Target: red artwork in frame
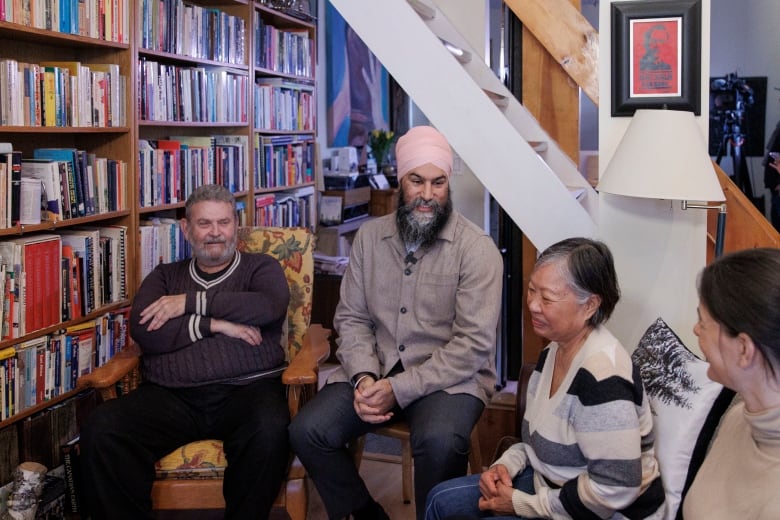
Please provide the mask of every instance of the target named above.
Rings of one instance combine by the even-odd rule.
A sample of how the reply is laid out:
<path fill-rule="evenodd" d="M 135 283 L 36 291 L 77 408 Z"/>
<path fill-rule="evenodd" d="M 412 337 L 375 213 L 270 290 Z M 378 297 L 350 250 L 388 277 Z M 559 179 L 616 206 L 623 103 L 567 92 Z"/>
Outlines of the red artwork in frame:
<path fill-rule="evenodd" d="M 631 19 L 630 26 L 630 68 L 631 72 L 630 97 L 667 96 L 682 96 L 681 77 L 681 47 L 680 43 L 681 29 L 681 19 L 677 18 Z"/>
<path fill-rule="evenodd" d="M 632 116 L 637 109 L 651 109 L 664 108 L 691 111 L 696 115 L 701 114 L 701 51 L 701 0 L 645 0 L 637 1 L 612 2 L 611 8 L 612 117 Z"/>

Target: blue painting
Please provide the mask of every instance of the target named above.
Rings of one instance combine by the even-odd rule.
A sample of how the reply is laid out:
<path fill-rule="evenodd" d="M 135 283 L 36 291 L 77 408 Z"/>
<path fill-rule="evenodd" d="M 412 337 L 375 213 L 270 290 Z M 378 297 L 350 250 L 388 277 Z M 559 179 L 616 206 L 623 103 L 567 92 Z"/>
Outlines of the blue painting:
<path fill-rule="evenodd" d="M 389 107 L 389 77 L 387 71 L 330 2 L 327 2 L 326 15 L 326 33 L 327 43 L 326 50 L 328 67 L 326 88 L 327 102 L 327 120 L 328 146 L 333 147 L 352 146 L 361 147 L 366 144 L 368 133 L 374 129 L 389 129 L 388 119 Z"/>

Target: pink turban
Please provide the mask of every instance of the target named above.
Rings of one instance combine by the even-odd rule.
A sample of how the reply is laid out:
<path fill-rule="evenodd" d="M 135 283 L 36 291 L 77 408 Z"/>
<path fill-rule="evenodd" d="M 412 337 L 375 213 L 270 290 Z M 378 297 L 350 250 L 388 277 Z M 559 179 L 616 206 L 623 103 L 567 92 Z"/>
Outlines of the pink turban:
<path fill-rule="evenodd" d="M 418 167 L 430 163 L 442 169 L 449 178 L 452 168 L 453 158 L 450 146 L 445 137 L 437 130 L 429 126 L 418 126 L 411 129 L 397 141 L 395 152 L 397 164 L 397 174 L 399 181 L 408 173 Z"/>

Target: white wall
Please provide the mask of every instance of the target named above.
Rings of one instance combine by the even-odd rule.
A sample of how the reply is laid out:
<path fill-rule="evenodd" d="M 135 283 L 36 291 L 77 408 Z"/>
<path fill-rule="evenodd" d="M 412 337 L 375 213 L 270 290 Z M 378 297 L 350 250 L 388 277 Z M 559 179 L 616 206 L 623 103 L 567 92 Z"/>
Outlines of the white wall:
<path fill-rule="evenodd" d="M 780 119 L 780 92 L 773 89 L 780 86 L 780 37 L 777 33 L 780 29 L 780 2 L 776 0 L 712 0 L 711 45 L 711 77 L 723 76 L 736 71 L 741 77 L 756 76 L 768 76 L 765 130 L 765 140 L 768 140 L 777 123 Z M 769 192 L 764 189 L 763 176 L 762 157 L 748 157 L 748 168 L 752 175 L 754 194 L 759 195 L 766 192 L 767 208 L 768 212 Z M 720 164 L 726 172 L 732 173 L 732 166 L 730 158 L 724 157 Z"/>
<path fill-rule="evenodd" d="M 632 198 L 600 194 L 599 236 L 610 246 L 615 258 L 617 272 L 623 296 L 607 326 L 629 350 L 633 350 L 647 327 L 659 316 L 663 317 L 688 347 L 697 351 L 698 344 L 692 330 L 696 320 L 696 308 L 698 301 L 695 285 L 697 276 L 706 261 L 706 215 L 704 210 L 681 210 L 677 202 Z M 599 172 L 604 171 L 630 121 L 627 117 L 611 118 L 610 13 L 611 0 L 607 0 L 600 3 L 600 48 L 599 79 L 600 83 L 599 134 L 600 153 Z M 702 93 L 708 93 L 709 61 L 709 32 L 710 0 L 702 0 Z M 705 94 L 699 121 L 703 134 L 707 136 L 708 108 Z"/>

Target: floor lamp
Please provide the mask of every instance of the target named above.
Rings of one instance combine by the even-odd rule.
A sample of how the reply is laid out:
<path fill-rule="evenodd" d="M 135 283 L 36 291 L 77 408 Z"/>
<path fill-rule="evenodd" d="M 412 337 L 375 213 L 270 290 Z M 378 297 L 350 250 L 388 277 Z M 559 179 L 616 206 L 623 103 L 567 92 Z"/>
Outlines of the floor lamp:
<path fill-rule="evenodd" d="M 719 210 L 715 246 L 715 257 L 722 255 L 725 234 L 726 210 L 725 197 L 716 174 L 702 133 L 692 112 L 662 109 L 655 110 L 641 109 L 636 111 L 612 158 L 601 176 L 597 188 L 599 192 L 632 197 L 677 200 L 681 201 L 682 209 L 714 209 Z M 706 202 L 722 202 L 719 204 L 706 204 Z"/>

